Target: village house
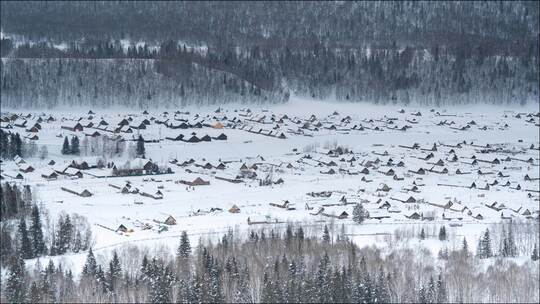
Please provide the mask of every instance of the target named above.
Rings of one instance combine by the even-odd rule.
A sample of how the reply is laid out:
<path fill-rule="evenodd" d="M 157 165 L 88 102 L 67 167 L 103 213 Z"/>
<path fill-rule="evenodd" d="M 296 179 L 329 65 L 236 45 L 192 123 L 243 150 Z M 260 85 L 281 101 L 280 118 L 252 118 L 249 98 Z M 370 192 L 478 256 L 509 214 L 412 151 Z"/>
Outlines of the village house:
<path fill-rule="evenodd" d="M 189 186 L 195 186 L 210 185 L 210 182 L 208 181 L 206 181 L 199 177 L 197 177 L 192 181 L 180 180 L 179 183 L 185 184 Z"/>
<path fill-rule="evenodd" d="M 22 118 L 17 118 L 13 123 L 14 126 L 18 127 L 25 128 L 27 124 L 27 120 Z"/>
<path fill-rule="evenodd" d="M 44 179 L 50 180 L 57 179 L 58 177 L 58 175 L 54 170 L 50 169 L 46 169 L 41 173 L 41 177 L 46 178 Z"/>
<path fill-rule="evenodd" d="M 233 205 L 228 211 L 231 213 L 236 214 L 236 213 L 240 213 L 240 209 L 237 205 Z"/>
<path fill-rule="evenodd" d="M 99 131 L 94 130 L 92 131 L 88 131 L 84 132 L 84 135 L 87 136 L 92 137 L 96 137 L 101 136 L 101 133 L 97 132 Z"/>
<path fill-rule="evenodd" d="M 426 170 L 420 167 L 419 168 L 411 169 L 407 171 L 409 172 L 420 175 L 424 175 L 426 174 Z"/>
<path fill-rule="evenodd" d="M 405 195 L 403 194 L 399 193 L 391 197 L 392 200 L 401 201 L 399 202 L 406 203 L 415 203 L 418 201 L 412 196 Z"/>
<path fill-rule="evenodd" d="M 165 137 L 166 139 L 174 141 L 181 141 L 184 137 L 184 135 L 182 134 L 180 134 L 174 137 Z"/>
<path fill-rule="evenodd" d="M 67 121 L 63 124 L 62 124 L 61 128 L 64 129 L 75 132 L 77 131 L 81 131 L 82 132 L 84 128 L 83 127 L 79 122 L 73 121 Z"/>
<path fill-rule="evenodd" d="M 19 165 L 18 163 L 19 170 L 24 173 L 34 172 L 34 168 L 30 165 L 26 163 L 20 163 Z"/>
<path fill-rule="evenodd" d="M 387 185 L 388 184 L 382 183 L 377 189 L 376 191 L 380 191 L 389 192 L 392 188 Z"/>
<path fill-rule="evenodd" d="M 73 188 L 61 187 L 61 191 L 62 189 L 63 191 L 77 195 L 81 197 L 89 197 L 93 195 L 89 190 L 85 189 L 77 189 Z"/>

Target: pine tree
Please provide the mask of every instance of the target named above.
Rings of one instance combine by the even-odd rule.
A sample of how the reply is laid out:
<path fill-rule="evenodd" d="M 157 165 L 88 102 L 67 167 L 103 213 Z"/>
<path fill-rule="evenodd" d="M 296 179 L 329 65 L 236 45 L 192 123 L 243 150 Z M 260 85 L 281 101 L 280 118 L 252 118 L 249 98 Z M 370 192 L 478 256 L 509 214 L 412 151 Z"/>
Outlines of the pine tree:
<path fill-rule="evenodd" d="M 448 239 L 447 238 L 446 230 L 445 226 L 443 226 L 440 228 L 439 235 L 439 239 L 440 241 L 444 241 Z"/>
<path fill-rule="evenodd" d="M 327 243 L 326 244 L 330 243 L 330 236 L 329 231 L 327 225 L 324 226 L 322 241 L 323 239 L 323 243 Z"/>
<path fill-rule="evenodd" d="M 436 293 L 436 286 L 432 275 L 428 284 L 427 291 L 427 297 L 428 303 L 435 303 L 436 301 L 437 296 Z"/>
<path fill-rule="evenodd" d="M 507 246 L 507 256 L 512 257 L 518 256 L 517 255 L 517 247 L 515 243 L 515 240 L 513 232 L 513 227 L 511 223 L 510 224 L 508 228 L 508 232 L 506 240 Z"/>
<path fill-rule="evenodd" d="M 22 157 L 24 156 L 22 152 L 22 141 L 19 133 L 16 133 L 14 138 L 15 154 L 16 155 L 18 155 Z"/>
<path fill-rule="evenodd" d="M 16 248 L 14 247 L 16 247 L 13 243 L 11 236 L 10 230 L 3 225 L 0 225 L 0 262 L 3 265 L 8 262 L 8 258 L 12 256 L 13 255 Z"/>
<path fill-rule="evenodd" d="M 44 272 L 42 279 L 40 289 L 41 287 L 41 293 L 44 298 L 44 302 L 57 302 L 56 295 L 57 283 L 57 279 L 55 266 L 52 260 L 50 260 Z"/>
<path fill-rule="evenodd" d="M 535 243 L 534 246 L 531 257 L 532 260 L 535 261 L 539 260 L 539 256 L 537 243 Z"/>
<path fill-rule="evenodd" d="M 420 239 L 423 240 L 425 239 L 425 233 L 424 228 L 422 228 L 419 236 Z"/>
<path fill-rule="evenodd" d="M 151 303 L 161 303 L 170 302 L 170 293 L 172 285 L 174 281 L 174 277 L 171 270 L 169 266 L 164 266 L 162 262 L 153 259 L 148 270 L 147 274 L 149 285 L 150 292 L 149 297 Z"/>
<path fill-rule="evenodd" d="M 80 154 L 80 149 L 79 140 L 77 136 L 73 136 L 71 140 L 71 154 L 78 155 Z"/>
<path fill-rule="evenodd" d="M 177 296 L 176 303 L 200 303 L 198 295 L 200 291 L 197 285 L 196 279 L 189 279 L 180 279 L 178 285 L 177 292 Z"/>
<path fill-rule="evenodd" d="M 304 240 L 304 232 L 302 228 L 303 227 L 299 227 L 296 232 L 295 234 L 295 238 L 296 238 L 301 241 Z"/>
<path fill-rule="evenodd" d="M 208 289 L 209 299 L 211 303 L 223 303 L 224 301 L 223 294 L 220 277 L 220 271 L 217 262 L 214 261 L 209 269 L 208 273 L 209 277 L 209 283 L 210 283 L 207 287 Z"/>
<path fill-rule="evenodd" d="M 369 218 L 369 212 L 364 208 L 362 203 L 358 203 L 354 206 L 353 211 L 353 221 L 359 224 L 363 223 L 364 220 L 368 218 Z"/>
<path fill-rule="evenodd" d="M 97 263 L 93 253 L 92 248 L 89 248 L 85 264 L 84 264 L 82 272 L 83 275 L 89 277 L 95 277 L 95 276 L 97 272 Z"/>
<path fill-rule="evenodd" d="M 145 153 L 145 144 L 143 139 L 141 135 L 139 135 L 139 139 L 138 137 L 136 148 L 137 156 L 142 157 L 144 157 Z"/>
<path fill-rule="evenodd" d="M 178 251 L 178 255 L 183 258 L 187 258 L 191 255 L 192 251 L 190 243 L 189 238 L 186 231 L 183 231 L 181 235 L 180 245 L 179 246 Z"/>
<path fill-rule="evenodd" d="M 245 269 L 239 277 L 238 282 L 236 289 L 236 292 L 234 293 L 233 300 L 234 303 L 252 303 L 253 301 L 251 297 L 251 291 L 248 281 L 249 283 L 249 275 L 247 269 Z"/>
<path fill-rule="evenodd" d="M 36 283 L 37 282 L 32 282 L 28 296 L 28 302 L 33 303 L 42 303 L 41 293 Z"/>
<path fill-rule="evenodd" d="M 70 154 L 71 152 L 69 141 L 67 135 L 64 140 L 63 146 L 61 152 L 64 155 Z"/>
<path fill-rule="evenodd" d="M 288 247 L 290 245 L 293 238 L 292 226 L 289 223 L 286 228 L 285 235 L 285 243 Z"/>
<path fill-rule="evenodd" d="M 444 260 L 448 259 L 449 255 L 448 249 L 446 246 L 445 248 L 441 248 L 438 253 L 438 258 Z"/>
<path fill-rule="evenodd" d="M 463 254 L 464 253 L 467 257 L 469 255 L 469 251 L 467 241 L 465 237 L 464 237 L 462 242 L 462 246 L 461 250 Z"/>
<path fill-rule="evenodd" d="M 18 230 L 20 241 L 20 248 L 21 254 L 23 259 L 29 259 L 34 257 L 34 251 L 32 247 L 32 243 L 29 237 L 28 232 L 26 226 L 26 222 L 24 218 L 21 218 L 20 222 L 19 220 L 19 225 Z"/>
<path fill-rule="evenodd" d="M 70 216 L 66 214 L 67 215 L 61 215 L 58 220 L 57 228 L 53 244 L 53 248 L 51 250 L 51 254 L 56 255 L 60 255 L 66 253 L 72 244 L 73 225 L 71 223 Z"/>
<path fill-rule="evenodd" d="M 320 260 L 317 270 L 316 279 L 316 286 L 318 287 L 317 292 L 317 299 L 322 302 L 325 303 L 331 302 L 330 270 L 329 267 L 330 262 L 328 254 L 325 252 L 324 256 Z"/>
<path fill-rule="evenodd" d="M 5 298 L 11 303 L 21 303 L 25 301 L 26 290 L 25 275 L 25 265 L 23 260 L 21 256 L 16 256 L 12 258 L 9 264 L 8 271 L 4 293 Z"/>
<path fill-rule="evenodd" d="M 486 229 L 486 230 L 482 237 L 480 238 L 478 247 L 477 252 L 477 256 L 482 259 L 485 258 L 489 258 L 493 256 L 493 253 L 491 245 L 491 240 L 489 232 L 489 229 Z"/>
<path fill-rule="evenodd" d="M 105 278 L 105 273 L 102 268 L 101 265 L 98 265 L 95 276 L 96 281 L 98 284 L 98 286 L 101 286 L 102 292 L 105 293 L 109 291 L 108 281 L 106 277 Z"/>
<path fill-rule="evenodd" d="M 389 303 L 390 301 L 390 296 L 386 281 L 387 281 L 383 270 L 381 265 L 379 270 L 379 274 L 377 280 L 377 303 Z"/>
<path fill-rule="evenodd" d="M 121 275 L 122 270 L 121 267 L 119 258 L 117 253 L 116 250 L 113 252 L 113 256 L 109 264 L 109 268 L 107 274 L 107 279 L 108 287 L 110 291 L 114 291 L 115 289 L 116 284 Z"/>
<path fill-rule="evenodd" d="M 438 279 L 437 282 L 437 290 L 436 295 L 437 293 L 436 302 L 437 303 L 444 303 L 448 302 L 448 298 L 447 294 L 446 285 L 443 279 L 442 273 L 439 273 Z"/>
<path fill-rule="evenodd" d="M 429 303 L 427 292 L 424 287 L 425 286 L 421 286 L 418 292 L 418 303 L 425 304 Z"/>
<path fill-rule="evenodd" d="M 32 208 L 32 223 L 29 231 L 32 239 L 32 243 L 33 251 L 34 256 L 40 256 L 46 253 L 46 248 L 45 243 L 43 238 L 43 234 L 41 221 L 39 209 L 35 203 Z"/>

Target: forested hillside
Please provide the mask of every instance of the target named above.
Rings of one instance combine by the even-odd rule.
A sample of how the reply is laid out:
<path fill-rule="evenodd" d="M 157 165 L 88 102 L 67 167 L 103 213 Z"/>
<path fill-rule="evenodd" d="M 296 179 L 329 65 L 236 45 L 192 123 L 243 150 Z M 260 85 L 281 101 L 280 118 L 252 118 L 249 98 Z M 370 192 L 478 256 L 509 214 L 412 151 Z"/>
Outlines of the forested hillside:
<path fill-rule="evenodd" d="M 534 2 L 229 2 L 1 2 L 2 54 L 2 99 L 8 106 L 17 107 L 95 104 L 100 106 L 127 105 L 146 108 L 150 105 L 169 106 L 231 102 L 284 102 L 292 94 L 316 98 L 387 103 L 446 105 L 469 103 L 520 104 L 538 100 L 539 32 L 539 4 Z"/>

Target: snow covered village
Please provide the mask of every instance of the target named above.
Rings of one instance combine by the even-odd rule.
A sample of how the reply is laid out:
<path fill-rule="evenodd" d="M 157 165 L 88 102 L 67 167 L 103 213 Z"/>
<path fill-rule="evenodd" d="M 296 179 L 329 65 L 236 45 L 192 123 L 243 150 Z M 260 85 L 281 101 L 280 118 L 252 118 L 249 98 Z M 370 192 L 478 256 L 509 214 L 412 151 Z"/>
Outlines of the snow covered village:
<path fill-rule="evenodd" d="M 523 51 L 501 59 L 485 50 L 481 41 L 470 59 L 449 43 L 443 48 L 420 50 L 427 37 L 398 50 L 395 46 L 363 47 L 353 51 L 327 46 L 348 41 L 345 37 L 321 38 L 327 45 L 314 45 L 311 56 L 287 41 L 284 51 L 269 51 L 234 12 L 224 40 L 236 41 L 236 52 L 209 33 L 199 32 L 200 38 L 154 43 L 141 28 L 144 43 L 123 38 L 117 42 L 101 42 L 100 34 L 82 31 L 98 40 L 82 39 L 59 24 L 46 28 L 47 35 L 10 18 L 34 16 L 38 25 L 44 13 L 35 9 L 41 5 L 30 1 L 26 6 L 2 3 L 2 106 L 0 114 L 0 170 L 1 302 L 71 302 L 81 303 L 140 302 L 165 303 L 372 303 L 539 302 L 540 151 L 540 112 L 538 98 L 538 53 L 523 44 Z M 414 4 L 320 3 L 334 11 L 327 16 L 313 3 L 289 3 L 291 9 L 309 20 L 319 13 L 324 23 L 346 6 L 381 13 L 397 10 L 413 23 L 419 13 Z M 197 23 L 207 24 L 204 12 L 218 3 L 148 2 L 132 2 L 132 6 L 163 13 L 164 23 L 180 25 L 169 17 L 191 12 Z M 50 11 L 62 16 L 68 8 L 90 25 L 101 18 L 114 37 L 117 29 L 101 9 L 131 16 L 133 10 L 122 4 L 100 3 L 89 16 L 79 14 L 90 2 L 51 3 Z M 538 18 L 538 6 L 494 2 L 483 7 L 470 3 L 471 14 L 494 17 L 495 5 L 509 9 L 507 18 Z M 248 15 L 266 8 L 272 21 L 285 3 L 224 3 L 221 9 L 234 8 Z M 449 12 L 449 7 L 418 3 L 430 16 Z M 317 85 L 294 61 L 315 65 Z M 188 36 L 185 32 L 160 33 L 156 39 Z M 350 73 L 369 74 L 368 81 L 355 83 Z M 325 75 L 312 60 L 319 60 L 334 80 L 318 78 Z M 282 39 L 280 32 L 267 31 L 263 40 Z M 212 11 L 213 22 L 224 24 L 223 16 Z M 349 27 L 340 24 L 336 30 L 346 36 Z M 464 2 L 450 5 L 463 14 Z M 445 84 L 445 68 L 455 76 Z M 445 17 L 438 22 L 456 31 Z M 399 74 L 395 62 L 409 67 Z M 374 30 L 382 20 L 367 21 Z M 49 37 L 42 42 L 33 41 L 39 34 Z M 271 28 L 285 26 L 258 20 Z M 260 45 L 251 50 L 246 41 Z M 245 37 L 240 43 L 230 37 Z M 382 43 L 383 37 L 369 38 Z"/>

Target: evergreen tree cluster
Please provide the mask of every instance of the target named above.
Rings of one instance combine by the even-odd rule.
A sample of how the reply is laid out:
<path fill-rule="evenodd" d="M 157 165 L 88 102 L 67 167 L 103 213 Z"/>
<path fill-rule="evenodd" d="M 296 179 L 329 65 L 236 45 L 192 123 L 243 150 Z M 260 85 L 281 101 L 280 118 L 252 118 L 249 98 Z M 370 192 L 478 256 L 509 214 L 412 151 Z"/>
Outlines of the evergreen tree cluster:
<path fill-rule="evenodd" d="M 45 230 L 44 225 L 45 221 L 44 216 L 48 211 L 34 203 L 30 186 L 26 185 L 21 189 L 15 184 L 5 183 L 0 186 L 0 234 L 1 238 L 0 247 L 0 262 L 4 264 L 14 257 L 28 259 L 49 255 L 59 255 L 69 252 L 87 251 L 92 242 L 92 235 L 91 228 L 86 218 L 76 214 L 61 214 L 58 218 L 58 223 L 53 229 Z"/>
<path fill-rule="evenodd" d="M 482 235 L 479 240 L 478 246 L 477 249 L 477 257 L 481 258 L 482 259 L 489 258 L 493 257 L 493 253 L 490 234 L 489 229 L 486 229 L 486 230 Z"/>
<path fill-rule="evenodd" d="M 361 224 L 365 219 L 369 218 L 369 212 L 364 208 L 362 203 L 357 203 L 353 208 L 353 221 L 359 224 Z"/>
<path fill-rule="evenodd" d="M 401 43 L 407 42 L 415 46 L 438 44 L 456 45 L 463 41 L 471 43 L 480 41 L 488 43 L 495 50 L 510 48 L 512 40 L 527 40 L 539 33 L 539 8 L 536 3 L 527 1 L 513 2 L 500 1 L 480 2 L 459 1 L 444 3 L 437 3 L 410 1 L 377 3 L 369 2 L 323 2 L 315 4 L 307 2 L 296 2 L 278 3 L 270 1 L 221 3 L 211 2 L 197 2 L 139 1 L 135 3 L 111 2 L 106 1 L 91 3 L 80 1 L 42 3 L 8 2 L 1 5 L 1 27 L 5 33 L 13 33 L 30 38 L 36 37 L 70 41 L 85 38 L 85 43 L 91 43 L 103 37 L 109 37 L 113 40 L 130 39 L 137 41 L 160 40 L 189 41 L 196 45 L 206 45 L 210 48 L 228 44 L 239 45 L 288 45 L 299 48 L 314 40 L 331 46 L 352 47 L 358 44 L 371 44 L 375 46 L 384 46 L 394 41 Z M 103 44 L 101 48 L 106 52 L 111 52 L 110 46 Z"/>
<path fill-rule="evenodd" d="M 200 244 L 195 248 L 191 247 L 187 233 L 182 231 L 175 260 L 162 256 L 149 257 L 145 252 L 130 248 L 120 252 L 113 250 L 108 258 L 101 255 L 97 258 L 93 249 L 89 247 L 79 279 L 75 280 L 71 272 L 51 261 L 43 268 L 38 260 L 34 272 L 26 272 L 21 254 L 13 256 L 8 262 L 5 290 L 2 294 L 2 302 L 122 302 L 175 303 L 285 303 L 380 303 L 409 302 L 420 303 L 475 302 L 485 297 L 485 291 L 490 292 L 489 296 L 498 297 L 516 286 L 499 286 L 496 279 L 505 273 L 492 269 L 482 275 L 474 276 L 469 291 L 475 290 L 464 298 L 463 281 L 474 273 L 473 267 L 463 267 L 474 262 L 470 256 L 461 254 L 461 250 L 450 252 L 445 263 L 454 263 L 437 270 L 432 266 L 428 266 L 419 274 L 416 269 L 403 267 L 403 260 L 395 260 L 401 255 L 413 265 L 426 265 L 424 261 L 416 261 L 419 257 L 410 256 L 410 252 L 399 249 L 389 256 L 382 258 L 379 251 L 366 248 L 361 249 L 351 242 L 344 240 L 332 243 L 325 241 L 325 237 L 318 236 L 306 237 L 301 226 L 288 225 L 285 231 L 269 230 L 251 231 L 247 240 L 241 240 L 230 230 L 215 244 Z M 524 266 L 514 266 L 516 279 L 531 278 L 532 270 Z M 518 299 L 533 299 L 539 295 L 532 293 Z"/>
<path fill-rule="evenodd" d="M 0 220 L 3 221 L 9 219 L 15 218 L 19 216 L 23 215 L 29 212 L 32 205 L 32 195 L 31 190 L 29 185 L 20 186 L 14 183 L 9 183 L 5 182 L 7 183 L 0 184 Z"/>
<path fill-rule="evenodd" d="M 35 142 L 31 141 L 23 140 L 18 132 L 5 131 L 2 129 L 0 129 L 0 159 L 12 159 L 16 156 L 25 157 L 32 157 L 38 152 Z"/>
<path fill-rule="evenodd" d="M 69 140 L 67 136 L 64 139 L 63 145 L 62 146 L 61 153 L 64 155 L 72 154 L 73 155 L 79 155 L 81 151 L 80 148 L 79 138 L 77 136 L 73 136 L 71 139 L 71 143 Z"/>
<path fill-rule="evenodd" d="M 500 250 L 500 255 L 504 257 L 516 257 L 518 253 L 514 237 L 512 224 L 511 223 L 507 226 L 507 232 L 506 230 L 505 232 L 503 228 L 503 233 Z"/>
<path fill-rule="evenodd" d="M 151 106 L 175 106 L 232 102 L 254 103 L 287 101 L 291 94 L 321 99 L 398 104 L 453 105 L 470 103 L 521 104 L 538 100 L 539 62 L 538 26 L 539 6 L 533 2 L 475 2 L 461 1 L 436 3 L 422 2 L 292 2 L 234 2 L 230 3 L 139 1 L 135 3 L 107 2 L 92 3 L 72 1 L 68 3 L 34 3 L 2 2 L 1 25 L 6 37 L 2 39 L 2 101 L 12 107 L 45 107 L 91 105 L 108 107 L 114 105 L 147 108 Z"/>

